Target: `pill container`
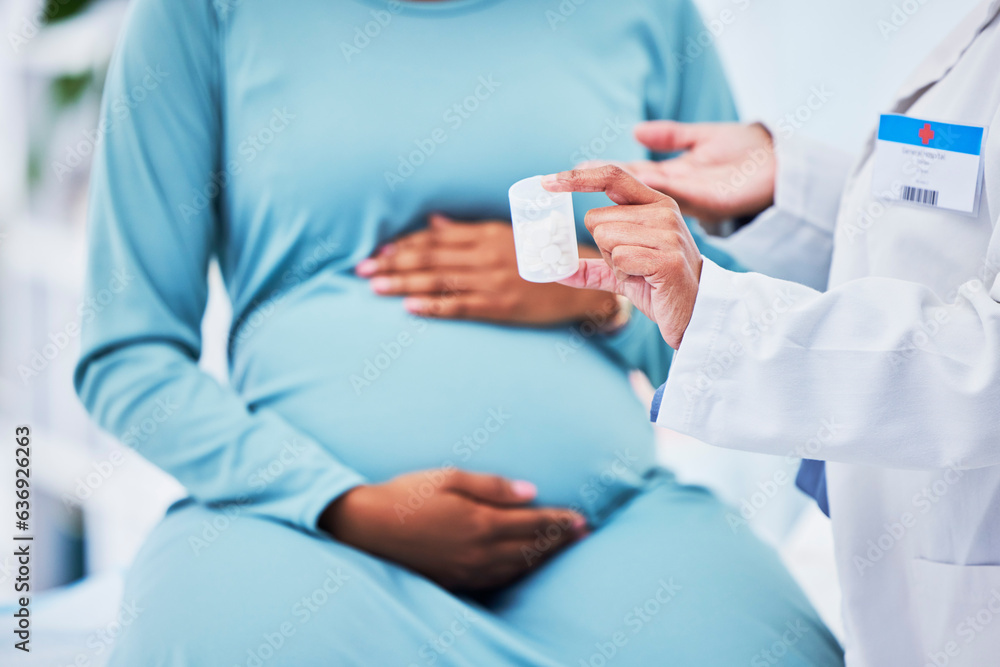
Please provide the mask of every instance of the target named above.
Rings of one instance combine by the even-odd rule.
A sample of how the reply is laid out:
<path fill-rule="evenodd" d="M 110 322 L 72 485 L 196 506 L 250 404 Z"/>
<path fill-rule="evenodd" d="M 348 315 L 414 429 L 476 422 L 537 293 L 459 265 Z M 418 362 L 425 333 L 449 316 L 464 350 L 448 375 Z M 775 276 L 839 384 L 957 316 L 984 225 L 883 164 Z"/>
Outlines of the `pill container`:
<path fill-rule="evenodd" d="M 569 277 L 577 271 L 579 260 L 572 195 L 568 193 L 553 193 L 543 189 L 540 175 L 516 182 L 509 190 L 514 240 L 519 274 L 525 280 L 538 283 L 553 282 Z"/>

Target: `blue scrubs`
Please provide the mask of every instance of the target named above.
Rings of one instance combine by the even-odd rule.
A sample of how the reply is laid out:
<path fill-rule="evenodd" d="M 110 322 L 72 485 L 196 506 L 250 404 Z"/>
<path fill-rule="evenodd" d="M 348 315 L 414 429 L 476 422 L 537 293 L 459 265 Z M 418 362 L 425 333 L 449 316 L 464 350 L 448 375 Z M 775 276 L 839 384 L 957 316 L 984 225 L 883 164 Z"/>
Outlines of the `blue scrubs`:
<path fill-rule="evenodd" d="M 646 118 L 721 119 L 735 115 L 719 64 L 710 48 L 693 57 L 681 55 L 689 40 L 707 34 L 688 0 L 540 4 L 532 0 L 458 0 L 422 3 L 349 0 L 136 0 L 109 75 L 103 114 L 105 137 L 95 158 L 91 199 L 88 292 L 99 306 L 84 324 L 83 355 L 75 376 L 79 395 L 101 425 L 185 484 L 194 500 L 173 509 L 143 549 L 129 576 L 126 596 L 145 610 L 123 637 L 111 665 L 540 664 L 614 664 L 744 665 L 774 648 L 786 665 L 841 665 L 841 651 L 771 551 L 748 535 L 730 530 L 724 506 L 702 489 L 682 486 L 654 463 L 653 431 L 628 382 L 628 369 L 638 368 L 662 382 L 671 356 L 649 321 L 640 316 L 610 340 L 566 328 L 524 329 L 410 317 L 397 299 L 378 297 L 351 270 L 383 242 L 423 227 L 434 210 L 466 220 L 507 218 L 506 188 L 524 176 L 564 169 L 585 158 L 634 159 L 648 155 L 631 139 L 631 126 Z M 353 486 L 447 465 L 536 482 L 541 504 L 574 507 L 585 513 L 597 531 L 529 577 L 488 599 L 462 600 L 395 565 L 336 543 L 316 531 L 317 516 L 332 499 Z M 234 309 L 228 387 L 198 369 L 208 266 L 217 258 Z M 577 199 L 578 214 L 607 201 L 596 195 Z"/>

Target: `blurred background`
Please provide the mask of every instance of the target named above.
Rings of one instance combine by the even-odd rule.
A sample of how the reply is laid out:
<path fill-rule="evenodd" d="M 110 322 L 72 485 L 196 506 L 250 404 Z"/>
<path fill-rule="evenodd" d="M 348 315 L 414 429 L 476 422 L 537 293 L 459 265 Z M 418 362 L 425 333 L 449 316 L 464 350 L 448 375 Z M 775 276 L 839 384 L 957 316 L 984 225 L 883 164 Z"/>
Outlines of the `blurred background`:
<path fill-rule="evenodd" d="M 32 426 L 33 523 L 37 549 L 33 573 L 35 591 L 48 591 L 34 600 L 34 653 L 13 664 L 100 665 L 125 618 L 120 607 L 122 573 L 168 504 L 183 494 L 177 482 L 92 427 L 75 396 L 71 380 L 77 353 L 85 247 L 85 216 L 90 159 L 99 136 L 98 113 L 103 80 L 129 0 L 0 0 L 0 278 L 0 435 L 12 437 L 15 424 Z M 707 28 L 697 41 L 679 47 L 694 56 L 709 43 L 721 50 L 744 119 L 768 121 L 856 152 L 903 79 L 979 0 L 842 0 L 836 3 L 811 0 L 698 0 Z M 793 475 L 795 466 L 768 457 L 717 450 L 664 432 L 661 457 L 685 478 L 709 485 L 736 507 L 750 507 L 748 525 L 777 547 L 833 629 L 839 629 L 838 604 L 828 528 L 791 485 L 779 485 L 773 499 L 767 492 L 778 471 Z M 213 295 L 205 321 L 204 368 L 224 379 L 228 305 L 217 275 L 213 275 Z M 6 547 L 0 550 L 0 608 L 13 601 L 13 559 Z M 12 456 L 0 456 L 0 496 L 13 502 Z M 639 392 L 648 397 L 649 388 L 638 381 Z M 11 654 L 5 642 L 0 658 Z"/>

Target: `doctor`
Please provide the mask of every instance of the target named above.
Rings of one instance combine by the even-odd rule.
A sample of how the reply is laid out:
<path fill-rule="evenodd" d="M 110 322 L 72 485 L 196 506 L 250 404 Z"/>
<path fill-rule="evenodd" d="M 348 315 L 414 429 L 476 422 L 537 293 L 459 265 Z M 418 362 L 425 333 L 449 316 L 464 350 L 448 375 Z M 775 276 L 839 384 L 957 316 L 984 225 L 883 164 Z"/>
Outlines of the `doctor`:
<path fill-rule="evenodd" d="M 677 350 L 667 383 L 657 392 L 652 411 L 656 423 L 720 446 L 825 461 L 806 461 L 798 480 L 831 516 L 844 601 L 847 662 L 851 667 L 1000 666 L 1000 302 L 1000 74 L 1000 0 L 981 4 L 912 76 L 853 167 L 832 152 L 798 141 L 776 142 L 763 126 L 647 124 L 636 135 L 656 151 L 686 151 L 675 160 L 626 166 L 654 191 L 614 165 L 545 177 L 550 191 L 605 191 L 618 206 L 590 211 L 586 220 L 605 258 L 585 260 L 566 284 L 623 293 L 657 323 L 665 341 Z M 766 209 L 723 243 L 739 260 L 767 275 L 729 273 L 700 255 L 681 218 L 682 210 L 708 221 L 749 215 Z M 732 179 L 741 167 L 748 180 Z"/>

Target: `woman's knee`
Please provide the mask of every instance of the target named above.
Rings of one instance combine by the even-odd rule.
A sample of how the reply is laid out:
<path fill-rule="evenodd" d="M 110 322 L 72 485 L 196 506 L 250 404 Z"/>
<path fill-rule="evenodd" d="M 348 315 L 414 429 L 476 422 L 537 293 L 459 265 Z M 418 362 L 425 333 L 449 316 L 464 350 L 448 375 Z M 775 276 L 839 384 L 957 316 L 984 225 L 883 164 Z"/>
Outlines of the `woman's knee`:
<path fill-rule="evenodd" d="M 367 576 L 362 559 L 342 545 L 251 514 L 195 506 L 182 508 L 168 516 L 150 537 L 126 578 L 125 601 L 138 610 L 135 622 L 122 634 L 114 653 L 113 665 L 175 665 L 256 664 L 255 660 L 278 650 L 287 659 L 304 626 L 320 616 L 328 618 L 330 635 L 340 626 L 336 616 L 347 617 L 352 588 L 361 589 Z"/>

